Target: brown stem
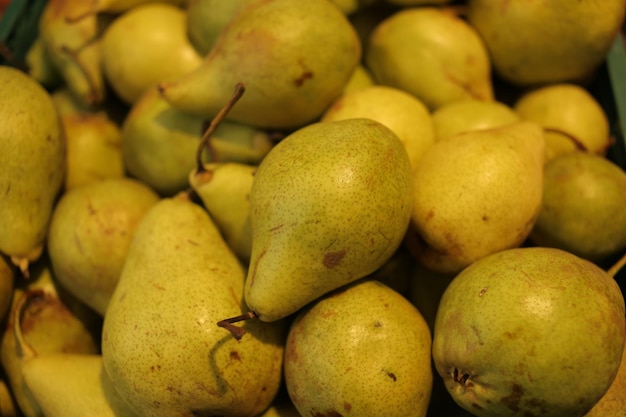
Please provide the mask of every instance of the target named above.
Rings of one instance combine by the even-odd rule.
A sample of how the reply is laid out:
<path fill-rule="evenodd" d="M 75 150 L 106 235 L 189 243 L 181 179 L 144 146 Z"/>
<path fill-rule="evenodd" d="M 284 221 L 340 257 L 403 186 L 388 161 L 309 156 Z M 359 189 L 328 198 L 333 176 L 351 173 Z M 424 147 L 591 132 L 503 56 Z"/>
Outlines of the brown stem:
<path fill-rule="evenodd" d="M 236 83 L 235 90 L 232 96 L 225 105 L 212 120 L 208 127 L 204 132 L 201 138 L 197 151 L 196 157 L 197 169 L 197 173 L 200 173 L 204 171 L 204 165 L 202 159 L 202 154 L 205 147 L 207 147 L 211 153 L 212 151 L 209 140 L 211 136 L 224 118 L 241 97 L 245 91 L 245 86 L 241 83 Z"/>
<path fill-rule="evenodd" d="M 246 331 L 243 327 L 235 326 L 233 324 L 241 321 L 253 319 L 258 316 L 252 311 L 250 311 L 241 315 L 219 321 L 217 324 L 220 327 L 227 329 L 232 335 L 235 339 L 240 340 L 246 332 Z"/>
<path fill-rule="evenodd" d="M 626 252 L 624 255 L 611 266 L 608 268 L 607 272 L 610 276 L 614 278 L 621 269 L 623 267 L 626 265 Z"/>
<path fill-rule="evenodd" d="M 570 141 L 572 141 L 578 150 L 584 152 L 589 152 L 589 150 L 583 142 L 582 142 L 577 138 L 571 134 L 567 132 L 557 128 L 548 127 L 544 127 L 544 131 L 547 132 L 557 133 L 567 137 Z"/>

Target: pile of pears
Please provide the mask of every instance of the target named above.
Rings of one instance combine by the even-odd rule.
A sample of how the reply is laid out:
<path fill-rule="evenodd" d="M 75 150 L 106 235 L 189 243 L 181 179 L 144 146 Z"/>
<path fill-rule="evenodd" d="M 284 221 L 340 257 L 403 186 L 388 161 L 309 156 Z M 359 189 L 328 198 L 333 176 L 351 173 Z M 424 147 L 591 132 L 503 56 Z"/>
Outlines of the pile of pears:
<path fill-rule="evenodd" d="M 626 169 L 609 158 L 619 139 L 608 109 L 595 93 L 609 49 L 618 44 L 626 10 L 624 0 L 528 2 L 514 0 L 49 0 L 42 9 L 37 36 L 21 63 L 9 54 L 0 69 L 0 297 L 0 417 L 296 417 L 449 417 L 616 417 L 626 415 L 626 311 L 621 270 L 626 262 Z"/>

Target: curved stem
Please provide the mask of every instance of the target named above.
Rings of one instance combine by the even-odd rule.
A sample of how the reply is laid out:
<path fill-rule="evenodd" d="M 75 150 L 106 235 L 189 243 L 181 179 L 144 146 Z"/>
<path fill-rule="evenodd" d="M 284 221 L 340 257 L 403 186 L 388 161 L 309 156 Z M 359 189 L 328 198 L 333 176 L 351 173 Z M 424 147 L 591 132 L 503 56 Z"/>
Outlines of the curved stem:
<path fill-rule="evenodd" d="M 246 331 L 243 327 L 235 326 L 233 324 L 241 321 L 253 319 L 257 317 L 256 313 L 250 311 L 241 315 L 219 321 L 217 324 L 220 327 L 224 328 L 230 332 L 235 339 L 240 340 L 246 332 Z"/>
<path fill-rule="evenodd" d="M 235 87 L 235 92 L 225 105 L 212 120 L 210 124 L 203 134 L 200 140 L 196 155 L 197 173 L 200 173 L 204 171 L 204 165 L 202 161 L 202 154 L 206 146 L 211 151 L 209 142 L 211 134 L 213 134 L 217 127 L 236 103 L 241 97 L 245 91 L 245 86 L 241 83 L 237 83 Z"/>
<path fill-rule="evenodd" d="M 614 278 L 621 269 L 623 267 L 626 265 L 626 252 L 622 257 L 613 264 L 607 271 L 608 274 Z"/>
<path fill-rule="evenodd" d="M 571 134 L 567 132 L 557 128 L 548 127 L 544 127 L 544 131 L 547 132 L 557 133 L 562 135 L 568 138 L 575 146 L 579 151 L 585 152 L 589 153 L 589 150 L 585 144 L 577 138 Z"/>

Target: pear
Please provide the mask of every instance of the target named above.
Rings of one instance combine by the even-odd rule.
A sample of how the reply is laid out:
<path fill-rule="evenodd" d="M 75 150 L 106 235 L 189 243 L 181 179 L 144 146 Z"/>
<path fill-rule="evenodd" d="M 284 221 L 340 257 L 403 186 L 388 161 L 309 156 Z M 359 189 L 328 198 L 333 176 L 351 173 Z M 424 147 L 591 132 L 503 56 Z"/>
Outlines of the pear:
<path fill-rule="evenodd" d="M 622 0 L 587 1 L 573 2 L 566 0 L 558 0 L 547 2 L 511 2 L 507 0 L 468 0 L 467 5 L 467 20 L 481 36 L 490 54 L 494 70 L 504 80 L 517 85 L 526 86 L 565 82 L 581 82 L 589 79 L 602 63 L 613 41 L 620 31 L 626 7 L 626 3 Z"/>
<path fill-rule="evenodd" d="M 379 0 L 331 0 L 342 12 L 348 16 L 352 15 L 360 10 L 364 9 L 371 5 L 376 3 Z"/>
<path fill-rule="evenodd" d="M 369 38 L 365 55 L 365 63 L 377 83 L 401 89 L 417 97 L 432 110 L 452 101 L 471 98 L 482 100 L 493 100 L 493 89 L 489 56 L 479 35 L 464 19 L 451 11 L 435 7 L 422 6 L 402 9 L 383 20 L 374 29 Z"/>
<path fill-rule="evenodd" d="M 387 127 L 371 119 L 358 118 L 331 122 L 314 123 L 295 131 L 276 145 L 261 162 L 255 176 L 250 195 L 250 213 L 252 225 L 252 253 L 246 282 L 245 301 L 251 311 L 263 321 L 275 321 L 296 312 L 306 304 L 328 292 L 374 272 L 392 256 L 400 245 L 408 226 L 411 202 L 411 169 L 407 153 L 398 137 Z"/>
<path fill-rule="evenodd" d="M 232 162 L 230 163 L 217 163 L 205 164 L 203 170 L 194 169 L 190 174 L 189 183 L 200 199 L 222 233 L 227 244 L 243 263 L 247 264 L 250 259 L 252 240 L 249 197 L 257 167 L 253 165 Z"/>
<path fill-rule="evenodd" d="M 601 156 L 580 152 L 574 152 L 561 155 L 547 162 L 544 170 L 543 201 L 539 215 L 530 235 L 531 240 L 537 245 L 554 247 L 562 249 L 597 263 L 605 260 L 626 250 L 626 214 L 623 206 L 626 199 L 626 172 L 613 162 Z"/>
<path fill-rule="evenodd" d="M 12 297 L 15 280 L 15 273 L 13 265 L 11 265 L 10 260 L 6 259 L 4 256 L 0 255 L 0 323 L 2 323 L 12 303 Z"/>
<path fill-rule="evenodd" d="M 540 211 L 542 195 L 544 140 L 541 128 L 533 122 L 517 122 L 500 127 L 466 132 L 435 142 L 424 154 L 413 179 L 411 224 L 405 241 L 421 264 L 434 271 L 444 273 L 456 273 L 478 259 L 488 254 L 521 245 L 527 238 Z"/>
<path fill-rule="evenodd" d="M 48 355 L 38 356 L 25 363 L 23 371 L 25 384 L 46 417 L 81 417 L 88 416 L 111 417 L 136 417 L 116 391 L 103 368 L 101 354 L 52 353 Z"/>
<path fill-rule="evenodd" d="M 256 320 L 246 322 L 247 336 L 239 341 L 215 324 L 224 317 L 244 312 L 243 299 L 244 273 L 241 265 L 221 236 L 219 231 L 207 212 L 184 195 L 163 199 L 146 214 L 136 230 L 121 276 L 105 315 L 102 336 L 102 353 L 104 368 L 117 391 L 137 414 L 145 417 L 166 416 L 251 416 L 259 414 L 269 407 L 280 386 L 285 334 L 285 322 L 266 323 Z"/>
<path fill-rule="evenodd" d="M 432 118 L 434 126 L 436 140 L 446 138 L 455 134 L 473 130 L 484 129 L 498 127 L 521 120 L 520 116 L 511 106 L 499 101 L 485 101 L 473 99 L 460 100 L 449 103 L 440 107 L 432 113 Z"/>
<path fill-rule="evenodd" d="M 57 110 L 60 116 L 70 113 L 98 113 L 97 106 L 89 106 L 82 102 L 67 85 L 63 84 L 51 91 L 50 95 Z"/>
<path fill-rule="evenodd" d="M 24 386 L 23 369 L 24 365 L 33 358 L 58 352 L 90 354 L 99 352 L 99 338 L 101 321 L 74 298 L 59 286 L 46 259 L 41 259 L 35 264 L 30 278 L 19 282 L 13 292 L 11 307 L 6 325 L 0 335 L 0 362 L 6 374 L 10 388 L 21 411 L 25 417 L 39 417 L 43 415 L 39 406 L 28 389 Z"/>
<path fill-rule="evenodd" d="M 164 196 L 171 196 L 188 188 L 189 174 L 196 166 L 194 157 L 204 130 L 205 118 L 175 109 L 160 96 L 157 90 L 153 88 L 146 91 L 132 107 L 122 125 L 122 149 L 125 167 L 130 175 L 143 181 Z M 223 120 L 210 138 L 209 151 L 203 153 L 203 161 L 236 162 L 256 164 L 268 153 L 274 143 L 269 133 L 251 126 Z"/>
<path fill-rule="evenodd" d="M 67 152 L 66 156 L 67 160 L 66 173 L 64 184 L 65 192 L 73 188 L 105 179 L 122 178 L 126 176 L 121 146 L 121 128 L 103 113 L 77 112 L 60 116 L 65 133 Z"/>
<path fill-rule="evenodd" d="M 449 392 L 459 405 L 477 416 L 511 416 L 530 415 L 574 417 L 585 415 L 607 391 L 618 370 L 626 341 L 624 299 L 616 281 L 606 272 L 594 264 L 565 251 L 541 247 L 525 247 L 505 250 L 487 256 L 473 263 L 454 278 L 442 296 L 436 318 L 432 350 L 437 372 L 444 379 Z"/>
<path fill-rule="evenodd" d="M 361 64 L 356 67 L 351 76 L 345 85 L 341 94 L 345 94 L 365 88 L 369 87 L 375 84 L 374 80 L 370 72 L 364 65 Z"/>
<path fill-rule="evenodd" d="M 414 306 L 397 292 L 375 280 L 365 279 L 325 295 L 298 313 L 290 327 L 285 349 L 285 383 L 291 399 L 299 413 L 304 416 L 337 416 L 341 415 L 380 416 L 425 416 L 431 394 L 433 375 L 431 364 L 431 334 L 425 320 Z"/>
<path fill-rule="evenodd" d="M 606 155 L 607 150 L 612 143 L 608 116 L 599 102 L 588 90 L 581 86 L 569 83 L 559 83 L 529 90 L 520 96 L 512 106 L 522 119 L 535 122 L 544 127 L 546 142 L 546 161 L 561 154 L 580 150 L 600 155 Z"/>
<path fill-rule="evenodd" d="M 435 132 L 432 118 L 429 110 L 423 102 L 407 92 L 393 87 L 378 85 L 374 85 L 351 93 L 346 93 L 333 102 L 323 115 L 321 119 L 322 122 L 333 121 L 363 117 L 378 121 L 392 130 L 402 142 L 408 154 L 412 168 L 415 169 L 424 152 L 435 140 Z"/>
<path fill-rule="evenodd" d="M 303 2 L 296 0 L 266 0 L 253 2 L 238 13 L 221 34 L 199 68 L 175 81 L 165 81 L 159 84 L 160 93 L 173 107 L 209 118 L 214 117 L 231 95 L 233 86 L 241 82 L 247 89 L 246 94 L 228 115 L 228 119 L 261 128 L 294 129 L 309 123 L 318 118 L 330 103 L 339 96 L 361 58 L 361 45 L 354 29 L 343 13 L 329 0 L 310 0 Z"/>
<path fill-rule="evenodd" d="M 95 14 L 91 12 L 91 2 L 80 0 L 48 0 L 45 5 L 39 20 L 38 30 L 40 39 L 51 60 L 61 75 L 64 82 L 84 105 L 88 107 L 97 105 L 103 102 L 106 96 L 106 88 L 102 68 L 100 38 L 105 22 Z"/>
<path fill-rule="evenodd" d="M 103 316 L 121 273 L 132 238 L 139 223 L 148 210 L 161 199 L 156 192 L 143 183 L 129 178 L 102 180 L 67 191 L 56 205 L 50 225 L 48 240 L 48 251 L 54 272 L 60 284 L 77 298 Z"/>
<path fill-rule="evenodd" d="M 0 189 L 4 190 L 0 205 L 0 252 L 11 257 L 13 263 L 19 266 L 24 273 L 28 275 L 28 264 L 41 256 L 49 222 L 55 200 L 62 188 L 65 172 L 65 156 L 66 144 L 59 116 L 49 93 L 34 79 L 21 71 L 7 66 L 0 66 L 0 82 L 3 86 L 0 96 L 0 114 L 5 121 L 0 129 L 0 164 L 2 171 L 0 178 Z"/>
<path fill-rule="evenodd" d="M 585 414 L 585 417 L 619 417 L 623 416 L 626 410 L 626 345 L 625 345 L 617 375 L 606 392 L 587 414 Z"/>
<path fill-rule="evenodd" d="M 189 0 L 186 7 L 187 19 L 187 33 L 191 42 L 199 53 L 204 56 L 210 52 L 219 36 L 224 29 L 241 9 L 250 4 L 252 0 L 231 0 L 227 1 L 213 0 Z"/>
<path fill-rule="evenodd" d="M 120 15 L 107 27 L 102 36 L 102 64 L 105 77 L 117 95 L 127 104 L 132 104 L 141 96 L 144 91 L 162 81 L 175 79 L 196 69 L 203 60 L 190 42 L 186 34 L 187 22 L 185 11 L 181 8 L 167 3 L 154 2 L 136 6 Z"/>
<path fill-rule="evenodd" d="M 45 46 L 41 36 L 38 35 L 29 48 L 25 57 L 25 62 L 27 69 L 27 73 L 38 82 L 47 89 L 51 90 L 56 88 L 63 84 L 63 78 L 62 76 Z"/>

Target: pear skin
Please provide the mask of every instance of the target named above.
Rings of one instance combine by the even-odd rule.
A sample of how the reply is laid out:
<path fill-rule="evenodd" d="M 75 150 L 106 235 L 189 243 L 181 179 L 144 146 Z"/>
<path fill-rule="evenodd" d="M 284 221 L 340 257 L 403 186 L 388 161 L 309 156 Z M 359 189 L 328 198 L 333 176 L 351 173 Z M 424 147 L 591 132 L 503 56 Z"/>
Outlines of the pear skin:
<path fill-rule="evenodd" d="M 465 132 L 436 142 L 427 150 L 414 174 L 413 200 L 410 229 L 405 240 L 420 263 L 431 270 L 442 273 L 457 273 L 474 261 L 488 254 L 520 245 L 526 240 L 539 213 L 542 197 L 544 141 L 543 132 L 540 126 L 531 122 L 516 122 L 499 127 Z"/>
<path fill-rule="evenodd" d="M 174 107 L 210 118 L 214 117 L 232 94 L 233 86 L 242 82 L 247 92 L 228 115 L 227 119 L 262 128 L 291 129 L 300 127 L 318 118 L 328 105 L 337 98 L 360 61 L 361 45 L 354 29 L 343 13 L 329 0 L 311 0 L 304 2 L 293 0 L 253 1 L 238 13 L 216 41 L 210 53 L 205 57 L 201 67 L 176 81 L 159 83 L 161 95 Z"/>
<path fill-rule="evenodd" d="M 60 192 L 64 181 L 66 157 L 66 143 L 59 116 L 49 93 L 31 77 L 12 67 L 0 66 L 0 82 L 3 86 L 0 98 L 0 114 L 5 122 L 0 129 L 0 164 L 2 171 L 0 178 L 0 189 L 4 190 L 0 205 L 0 252 L 10 256 L 13 263 L 19 265 L 24 274 L 28 274 L 28 264 L 38 259 L 43 249 L 49 222 L 55 200 Z"/>
<path fill-rule="evenodd" d="M 446 289 L 440 301 L 434 328 L 432 352 L 437 371 L 444 381 L 450 394 L 460 406 L 479 417 L 534 415 L 562 417 L 580 417 L 586 414 L 608 390 L 618 371 L 626 340 L 624 299 L 619 286 L 612 276 L 594 264 L 565 251 L 542 247 L 525 247 L 505 250 L 481 258 L 457 275 Z"/>
<path fill-rule="evenodd" d="M 254 0 L 231 0 L 227 1 L 213 0 L 188 0 L 186 8 L 187 18 L 187 33 L 191 42 L 199 53 L 204 56 L 210 52 L 221 33 L 239 11 L 252 2 Z"/>
<path fill-rule="evenodd" d="M 270 323 L 250 319 L 246 324 L 246 337 L 238 340 L 215 324 L 225 317 L 240 315 L 244 312 L 243 298 L 244 274 L 243 268 L 224 240 L 207 212 L 184 195 L 160 200 L 145 216 L 139 225 L 128 253 L 125 265 L 105 316 L 102 337 L 102 352 L 104 367 L 117 391 L 137 414 L 147 417 L 168 416 L 250 416 L 259 414 L 270 405 L 280 386 L 285 329 L 284 322 Z"/>
<path fill-rule="evenodd" d="M 331 122 L 319 122 L 300 129 L 285 138 L 272 149 L 259 165 L 251 190 L 250 203 L 252 230 L 252 254 L 246 282 L 245 299 L 248 306 L 262 321 L 273 321 L 288 316 L 325 293 L 374 272 L 396 252 L 407 229 L 411 203 L 411 169 L 407 153 L 401 141 L 389 128 L 371 119 L 358 118 Z"/>
<path fill-rule="evenodd" d="M 431 333 L 422 315 L 411 303 L 397 292 L 375 280 L 365 279 L 323 296 L 296 316 L 290 328 L 285 349 L 285 383 L 291 399 L 300 414 L 304 416 L 329 416 L 348 415 L 398 417 L 412 416 L 425 417 L 432 389 L 433 373 L 431 363 Z"/>

